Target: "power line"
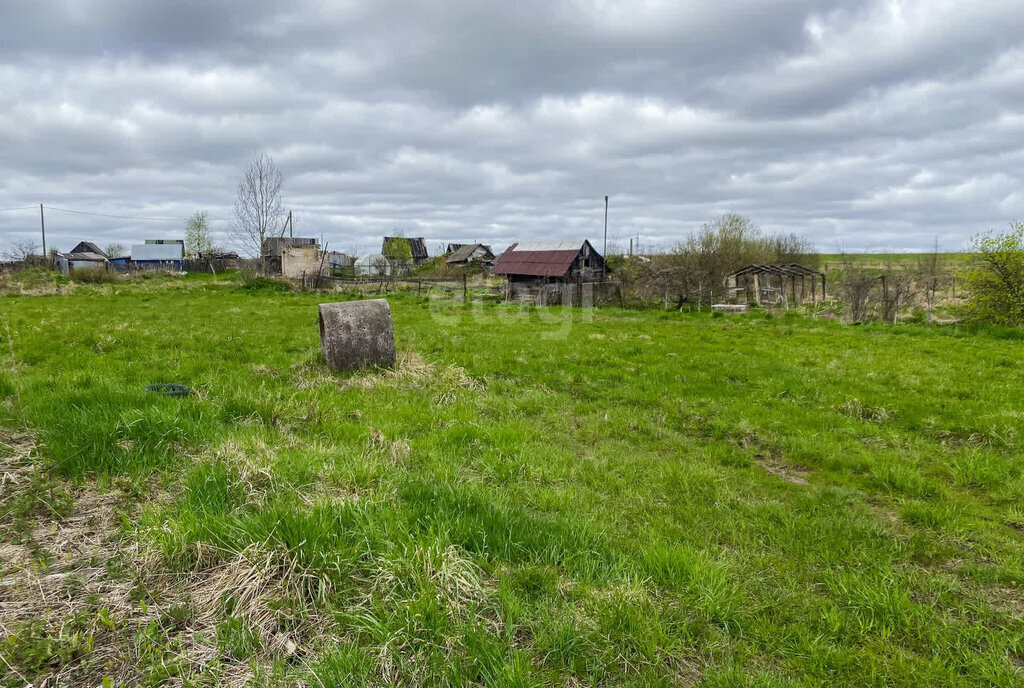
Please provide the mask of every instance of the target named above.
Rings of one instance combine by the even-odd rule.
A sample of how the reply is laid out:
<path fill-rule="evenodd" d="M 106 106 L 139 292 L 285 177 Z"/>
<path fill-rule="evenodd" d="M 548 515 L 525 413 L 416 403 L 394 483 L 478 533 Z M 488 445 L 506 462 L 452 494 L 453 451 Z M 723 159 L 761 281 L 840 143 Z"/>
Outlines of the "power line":
<path fill-rule="evenodd" d="M 47 206 L 44 206 L 45 209 L 62 212 L 108 218 L 148 221 L 177 222 L 186 220 L 189 218 L 181 217 L 176 217 L 172 218 L 164 217 L 151 217 L 129 216 L 99 213 Z M 210 221 L 224 221 L 231 218 L 206 218 Z"/>
<path fill-rule="evenodd" d="M 26 210 L 35 209 L 36 206 L 24 206 L 21 207 L 0 208 L 0 212 L 9 211 Z"/>

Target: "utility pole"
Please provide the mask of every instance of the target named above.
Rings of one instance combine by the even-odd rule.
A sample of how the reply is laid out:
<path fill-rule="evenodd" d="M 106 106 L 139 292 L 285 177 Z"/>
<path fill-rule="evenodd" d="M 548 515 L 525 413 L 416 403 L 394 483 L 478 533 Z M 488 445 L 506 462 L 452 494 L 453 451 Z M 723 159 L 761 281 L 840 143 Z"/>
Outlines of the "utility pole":
<path fill-rule="evenodd" d="M 606 281 L 607 267 L 607 235 L 608 213 L 608 206 L 609 198 L 606 194 L 604 198 L 605 202 L 604 231 L 603 260 L 602 267 L 602 282 Z"/>
<path fill-rule="evenodd" d="M 42 245 L 42 252 L 45 259 L 47 255 L 45 235 L 45 225 L 44 218 L 43 205 L 44 204 L 40 203 L 40 219 L 41 223 Z"/>

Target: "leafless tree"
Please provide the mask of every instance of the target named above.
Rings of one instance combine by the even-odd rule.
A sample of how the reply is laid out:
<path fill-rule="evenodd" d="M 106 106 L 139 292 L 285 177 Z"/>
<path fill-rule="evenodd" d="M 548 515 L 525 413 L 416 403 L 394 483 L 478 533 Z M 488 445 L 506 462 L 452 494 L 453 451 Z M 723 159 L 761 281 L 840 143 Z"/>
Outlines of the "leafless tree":
<path fill-rule="evenodd" d="M 111 243 L 104 248 L 104 252 L 108 258 L 112 259 L 121 257 L 127 254 L 125 247 L 121 244 L 117 243 Z"/>
<path fill-rule="evenodd" d="M 842 257 L 843 266 L 839 286 L 842 302 L 845 308 L 847 321 L 852 322 L 862 322 L 866 320 L 868 315 L 868 303 L 872 292 L 879 278 L 866 269 L 859 263 L 844 253 Z"/>
<path fill-rule="evenodd" d="M 888 259 L 879 278 L 881 290 L 881 298 L 879 302 L 882 309 L 881 318 L 883 322 L 895 324 L 900 310 L 914 301 L 916 289 L 915 271 Z"/>
<path fill-rule="evenodd" d="M 37 256 L 40 249 L 40 245 L 30 239 L 17 239 L 12 242 L 10 248 L 3 253 L 4 257 L 10 261 L 25 262 L 29 262 L 33 257 Z"/>
<path fill-rule="evenodd" d="M 254 155 L 249 162 L 239 182 L 235 204 L 233 223 L 231 231 L 235 239 L 254 254 L 259 256 L 261 272 L 265 272 L 266 262 L 266 238 L 276 236 L 282 236 L 284 231 L 284 212 L 281 196 L 283 177 L 270 156 L 260 153 Z"/>
<path fill-rule="evenodd" d="M 927 320 L 931 321 L 937 298 L 937 292 L 941 289 L 945 288 L 951 283 L 952 277 L 950 271 L 941 259 L 938 249 L 938 242 L 936 238 L 933 251 L 922 258 L 918 263 L 917 269 L 918 273 L 918 280 L 925 300 Z"/>

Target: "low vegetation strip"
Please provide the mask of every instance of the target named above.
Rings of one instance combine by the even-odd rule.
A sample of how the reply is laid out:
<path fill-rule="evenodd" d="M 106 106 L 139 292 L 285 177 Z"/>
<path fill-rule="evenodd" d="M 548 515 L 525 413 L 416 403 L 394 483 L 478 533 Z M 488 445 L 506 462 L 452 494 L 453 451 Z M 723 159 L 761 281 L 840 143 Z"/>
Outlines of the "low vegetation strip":
<path fill-rule="evenodd" d="M 434 301 L 408 294 L 390 298 L 400 359 L 395 370 L 332 374 L 320 359 L 315 305 L 338 297 L 241 288 L 224 276 L 79 286 L 70 294 L 0 298 L 0 676 L 6 685 L 357 685 L 1010 686 L 1019 684 L 1024 663 L 1024 484 L 1019 331 L 921 325 L 848 325 L 790 315 L 560 310 Z M 194 391 L 182 399 L 147 393 L 145 384 L 179 382 Z"/>

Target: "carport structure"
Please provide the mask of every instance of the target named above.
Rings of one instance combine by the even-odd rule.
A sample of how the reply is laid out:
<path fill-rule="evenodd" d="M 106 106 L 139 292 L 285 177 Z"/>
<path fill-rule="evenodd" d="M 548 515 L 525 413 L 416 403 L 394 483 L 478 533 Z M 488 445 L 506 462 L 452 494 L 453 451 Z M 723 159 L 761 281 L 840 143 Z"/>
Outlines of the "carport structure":
<path fill-rule="evenodd" d="M 752 264 L 735 271 L 726 277 L 726 287 L 730 289 L 734 295 L 742 294 L 747 302 L 755 301 L 760 304 L 772 305 L 801 304 L 806 302 L 808 297 L 808 282 L 810 289 L 810 303 L 824 301 L 826 294 L 826 278 L 823 272 L 801 265 L 793 264 L 774 265 Z M 820 295 L 817 289 L 817 283 L 820 278 L 821 285 Z"/>

